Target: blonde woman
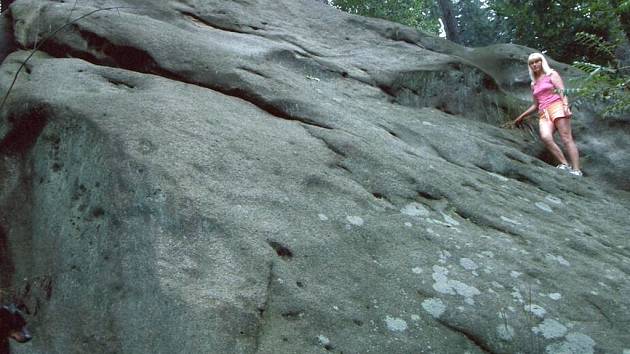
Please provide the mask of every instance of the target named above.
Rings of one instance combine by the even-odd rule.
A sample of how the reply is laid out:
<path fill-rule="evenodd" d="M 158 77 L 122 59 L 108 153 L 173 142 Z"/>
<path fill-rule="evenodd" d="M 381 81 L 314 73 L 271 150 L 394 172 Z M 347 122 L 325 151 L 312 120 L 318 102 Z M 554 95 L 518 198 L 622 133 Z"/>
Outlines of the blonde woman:
<path fill-rule="evenodd" d="M 520 125 L 527 116 L 538 110 L 539 120 L 539 130 L 540 136 L 546 147 L 559 163 L 556 167 L 567 171 L 576 176 L 582 176 L 579 163 L 579 155 L 577 147 L 573 139 L 570 120 L 571 114 L 567 98 L 564 94 L 564 87 L 563 82 L 559 74 L 550 68 L 544 56 L 539 53 L 532 53 L 528 59 L 528 68 L 531 81 L 533 104 L 513 121 L 515 125 Z M 557 130 L 569 157 L 570 165 L 561 149 L 555 142 L 553 136 Z"/>

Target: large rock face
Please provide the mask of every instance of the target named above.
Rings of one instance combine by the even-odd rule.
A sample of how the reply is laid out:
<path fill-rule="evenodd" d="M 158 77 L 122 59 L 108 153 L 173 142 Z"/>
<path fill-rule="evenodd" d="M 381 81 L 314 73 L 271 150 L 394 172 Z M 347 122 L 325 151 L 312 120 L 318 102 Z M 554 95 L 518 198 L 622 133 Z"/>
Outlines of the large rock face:
<path fill-rule="evenodd" d="M 628 120 L 602 121 L 586 111 L 576 113 L 574 132 L 582 150 L 586 178 L 575 178 L 553 168 L 534 134 L 497 127 L 527 105 L 529 89 L 525 60 L 531 49 L 509 45 L 475 49 L 464 48 L 391 23 L 348 15 L 314 0 L 113 0 L 71 1 L 17 0 L 11 7 L 14 37 L 22 49 L 32 48 L 65 23 L 103 7 L 122 7 L 97 12 L 71 24 L 44 43 L 22 69 L 1 113 L 0 129 L 0 254 L 2 301 L 17 300 L 27 308 L 35 340 L 12 348 L 15 353 L 513 353 L 621 353 L 630 350 L 630 293 Z M 4 94 L 30 51 L 17 51 L 2 63 L 0 85 Z M 565 65 L 554 64 L 568 78 L 573 74 Z"/>

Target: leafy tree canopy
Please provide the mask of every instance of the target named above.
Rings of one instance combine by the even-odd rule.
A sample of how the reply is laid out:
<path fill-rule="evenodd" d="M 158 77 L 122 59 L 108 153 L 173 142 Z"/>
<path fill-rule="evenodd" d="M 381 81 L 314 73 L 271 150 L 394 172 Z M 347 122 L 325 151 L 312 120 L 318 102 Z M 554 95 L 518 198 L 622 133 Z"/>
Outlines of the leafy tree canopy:
<path fill-rule="evenodd" d="M 348 12 L 364 16 L 384 19 L 396 22 L 422 30 L 426 32 L 437 34 L 439 29 L 439 23 L 437 13 L 437 8 L 434 1 L 428 0 L 333 0 L 332 4 L 341 9 Z"/>
<path fill-rule="evenodd" d="M 575 39 L 575 35 L 579 32 L 591 33 L 607 40 L 612 40 L 619 34 L 616 15 L 608 0 L 517 0 L 493 0 L 491 5 L 498 18 L 502 18 L 507 24 L 508 32 L 506 36 L 512 42 L 532 47 L 546 52 L 555 59 L 565 62 L 571 62 L 588 58 L 593 61 L 604 62 L 611 59 L 606 58 L 584 46 L 579 44 Z"/>

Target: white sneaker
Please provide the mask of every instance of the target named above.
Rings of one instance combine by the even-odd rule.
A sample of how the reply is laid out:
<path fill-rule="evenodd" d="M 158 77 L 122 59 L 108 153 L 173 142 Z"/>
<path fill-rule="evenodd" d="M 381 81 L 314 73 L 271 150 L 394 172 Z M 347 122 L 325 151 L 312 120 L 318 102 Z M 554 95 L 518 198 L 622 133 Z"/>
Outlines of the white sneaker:
<path fill-rule="evenodd" d="M 555 167 L 561 170 L 572 170 L 571 166 L 570 166 L 566 164 L 560 164 Z"/>
<path fill-rule="evenodd" d="M 577 176 L 583 176 L 583 172 L 582 174 L 581 170 L 574 170 L 572 169 L 568 172 L 571 174 Z"/>

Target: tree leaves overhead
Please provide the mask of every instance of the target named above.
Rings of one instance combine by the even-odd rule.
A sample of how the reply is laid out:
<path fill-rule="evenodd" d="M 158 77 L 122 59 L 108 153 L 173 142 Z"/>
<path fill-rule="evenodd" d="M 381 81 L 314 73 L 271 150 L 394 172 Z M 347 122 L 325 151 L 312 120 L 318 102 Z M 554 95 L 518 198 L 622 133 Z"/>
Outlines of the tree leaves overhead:
<path fill-rule="evenodd" d="M 610 58 L 601 57 L 599 53 L 593 51 L 590 47 L 582 45 L 574 39 L 578 32 L 590 33 L 606 40 L 613 40 L 619 34 L 617 16 L 609 0 L 494 0 L 489 3 L 498 16 L 506 22 L 508 30 L 506 36 L 512 42 L 532 47 L 545 52 L 556 60 L 567 62 L 588 58 L 592 61 L 603 62 Z"/>
<path fill-rule="evenodd" d="M 497 16 L 494 10 L 488 5 L 490 1 L 480 0 L 460 0 L 454 5 L 457 13 L 456 15 L 460 32 L 461 44 L 476 47 L 510 41 L 509 32 L 505 30 L 505 20 Z"/>
<path fill-rule="evenodd" d="M 583 60 L 604 64 L 611 59 L 574 40 L 577 32 L 590 33 L 607 41 L 614 42 L 619 38 L 628 37 L 630 29 L 630 0 L 452 0 L 458 32 L 458 41 L 467 46 L 482 46 L 497 43 L 514 43 L 529 46 L 545 52 L 555 59 L 564 62 Z M 333 0 L 332 4 L 345 11 L 365 16 L 380 18 L 398 22 L 437 35 L 440 27 L 439 19 L 444 17 L 439 8 L 437 0 Z"/>
<path fill-rule="evenodd" d="M 347 12 L 365 16 L 384 19 L 396 22 L 431 33 L 437 34 L 439 29 L 438 12 L 436 4 L 431 0 L 334 0 L 331 4 Z"/>

